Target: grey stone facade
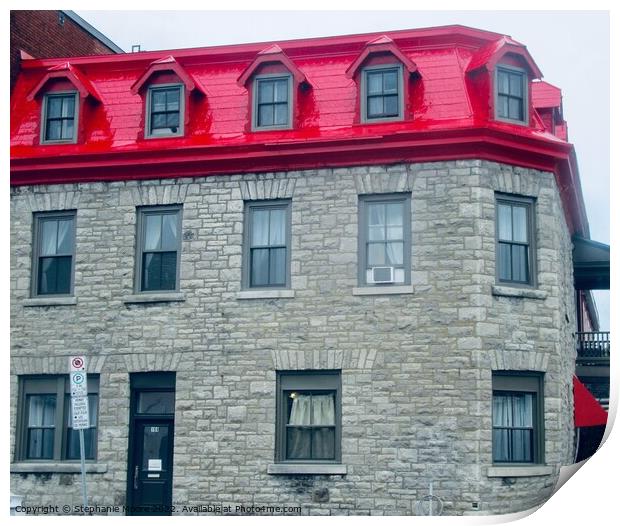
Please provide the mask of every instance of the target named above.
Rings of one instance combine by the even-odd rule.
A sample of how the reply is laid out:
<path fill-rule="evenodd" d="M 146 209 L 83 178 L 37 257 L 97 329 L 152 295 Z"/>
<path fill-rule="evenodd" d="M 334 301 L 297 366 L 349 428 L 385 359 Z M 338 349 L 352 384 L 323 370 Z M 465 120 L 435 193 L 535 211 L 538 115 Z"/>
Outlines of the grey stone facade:
<path fill-rule="evenodd" d="M 517 512 L 545 501 L 552 492 L 561 465 L 571 463 L 573 454 L 572 389 L 575 319 L 570 239 L 554 175 L 485 161 L 465 161 L 181 179 L 18 187 L 12 189 L 11 210 L 11 452 L 13 456 L 18 375 L 67 372 L 67 355 L 87 354 L 91 371 L 100 373 L 98 457 L 87 478 L 92 504 L 124 504 L 126 492 L 130 371 L 177 371 L 175 424 L 173 502 L 181 504 L 241 504 L 302 506 L 302 514 L 413 514 L 430 481 L 449 515 L 471 513 L 476 502 L 482 514 Z M 347 475 L 268 475 L 268 466 L 274 462 L 276 370 L 342 369 L 342 460 Z M 358 194 L 412 191 L 412 288 L 401 295 L 354 295 L 357 284 Z M 493 471 L 491 459 L 491 375 L 493 370 L 544 371 L 545 468 L 527 477 Z M 263 199 L 292 197 L 292 297 L 249 299 L 240 294 L 244 199 Z M 181 294 L 174 302 L 138 303 L 133 302 L 136 205 L 183 204 Z M 33 211 L 77 209 L 76 304 L 46 306 L 29 299 Z M 495 191 L 536 197 L 537 288 L 533 292 L 495 286 Z M 79 473 L 30 473 L 12 465 L 11 489 L 29 504 L 80 504 Z"/>

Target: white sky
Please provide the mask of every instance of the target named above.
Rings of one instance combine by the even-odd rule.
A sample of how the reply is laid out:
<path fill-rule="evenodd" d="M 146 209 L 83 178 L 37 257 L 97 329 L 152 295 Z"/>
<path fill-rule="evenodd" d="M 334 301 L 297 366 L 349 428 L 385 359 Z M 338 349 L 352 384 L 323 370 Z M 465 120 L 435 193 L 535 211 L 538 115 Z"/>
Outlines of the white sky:
<path fill-rule="evenodd" d="M 87 11 L 77 9 L 77 13 L 126 51 L 131 51 L 132 44 L 140 44 L 142 50 L 168 49 L 381 31 L 452 24 L 460 24 L 507 34 L 526 45 L 542 71 L 545 80 L 560 87 L 563 93 L 564 114 L 569 126 L 569 138 L 575 145 L 579 163 L 582 187 L 589 218 L 591 238 L 610 244 L 609 183 L 610 114 L 609 109 L 610 70 L 609 16 L 606 12 L 534 11 Z M 596 295 L 602 330 L 609 329 L 609 293 L 601 290 Z"/>

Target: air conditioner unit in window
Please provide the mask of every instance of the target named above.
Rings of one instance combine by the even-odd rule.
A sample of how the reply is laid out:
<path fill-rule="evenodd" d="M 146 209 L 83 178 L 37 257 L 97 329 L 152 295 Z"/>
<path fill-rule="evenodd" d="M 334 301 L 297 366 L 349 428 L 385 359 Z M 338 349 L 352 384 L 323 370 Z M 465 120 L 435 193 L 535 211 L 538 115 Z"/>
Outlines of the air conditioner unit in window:
<path fill-rule="evenodd" d="M 379 284 L 384 283 L 394 283 L 394 267 L 371 267 L 371 283 Z"/>

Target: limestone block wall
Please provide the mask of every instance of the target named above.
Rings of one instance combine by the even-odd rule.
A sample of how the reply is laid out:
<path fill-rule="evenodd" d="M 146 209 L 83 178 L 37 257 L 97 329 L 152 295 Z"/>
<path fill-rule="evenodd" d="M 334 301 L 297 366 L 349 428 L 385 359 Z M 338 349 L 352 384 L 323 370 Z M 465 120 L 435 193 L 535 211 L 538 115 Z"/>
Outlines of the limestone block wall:
<path fill-rule="evenodd" d="M 20 187 L 11 189 L 11 452 L 13 456 L 18 377 L 23 374 L 65 373 L 69 354 L 85 354 L 100 377 L 98 458 L 87 477 L 92 504 L 125 504 L 129 413 L 129 373 L 143 370 L 177 371 L 173 501 L 180 504 L 241 504 L 302 506 L 302 514 L 412 514 L 431 481 L 448 514 L 472 513 L 475 502 L 483 514 L 522 510 L 545 500 L 553 489 L 560 465 L 571 462 L 573 451 L 571 378 L 574 367 L 575 306 L 572 285 L 571 244 L 553 174 L 477 160 L 180 179 Z M 342 463 L 347 466 L 347 475 L 269 475 L 266 467 L 274 461 L 276 370 L 341 369 L 342 386 Z M 545 372 L 545 458 L 550 474 L 515 478 L 511 484 L 487 475 L 491 462 L 491 373 L 507 369 Z M 353 296 L 357 281 L 358 194 L 411 192 L 411 294 Z M 290 197 L 292 204 L 291 298 L 240 299 L 244 200 Z M 144 304 L 126 302 L 133 292 L 137 205 L 183 204 L 180 301 Z M 42 306 L 29 303 L 33 211 L 77 209 L 75 305 Z M 509 296 L 495 285 L 495 191 L 535 197 L 538 285 L 530 295 Z M 25 504 L 80 503 L 79 475 L 68 473 L 17 473 L 11 475 L 11 492 L 25 496 Z"/>

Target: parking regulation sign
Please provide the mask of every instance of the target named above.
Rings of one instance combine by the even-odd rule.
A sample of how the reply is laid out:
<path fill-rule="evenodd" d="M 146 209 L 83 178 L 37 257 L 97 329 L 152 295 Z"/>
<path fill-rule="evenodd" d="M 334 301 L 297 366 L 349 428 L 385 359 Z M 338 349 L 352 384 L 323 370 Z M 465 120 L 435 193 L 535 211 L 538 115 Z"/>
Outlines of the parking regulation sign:
<path fill-rule="evenodd" d="M 73 356 L 69 358 L 70 366 L 70 372 L 86 372 L 86 361 L 84 356 Z"/>
<path fill-rule="evenodd" d="M 72 419 L 72 424 L 71 426 L 74 430 L 89 429 L 89 416 L 88 397 L 71 397 Z"/>
<path fill-rule="evenodd" d="M 88 392 L 87 389 L 87 375 L 83 372 L 70 372 L 70 389 L 72 397 L 86 397 Z"/>

